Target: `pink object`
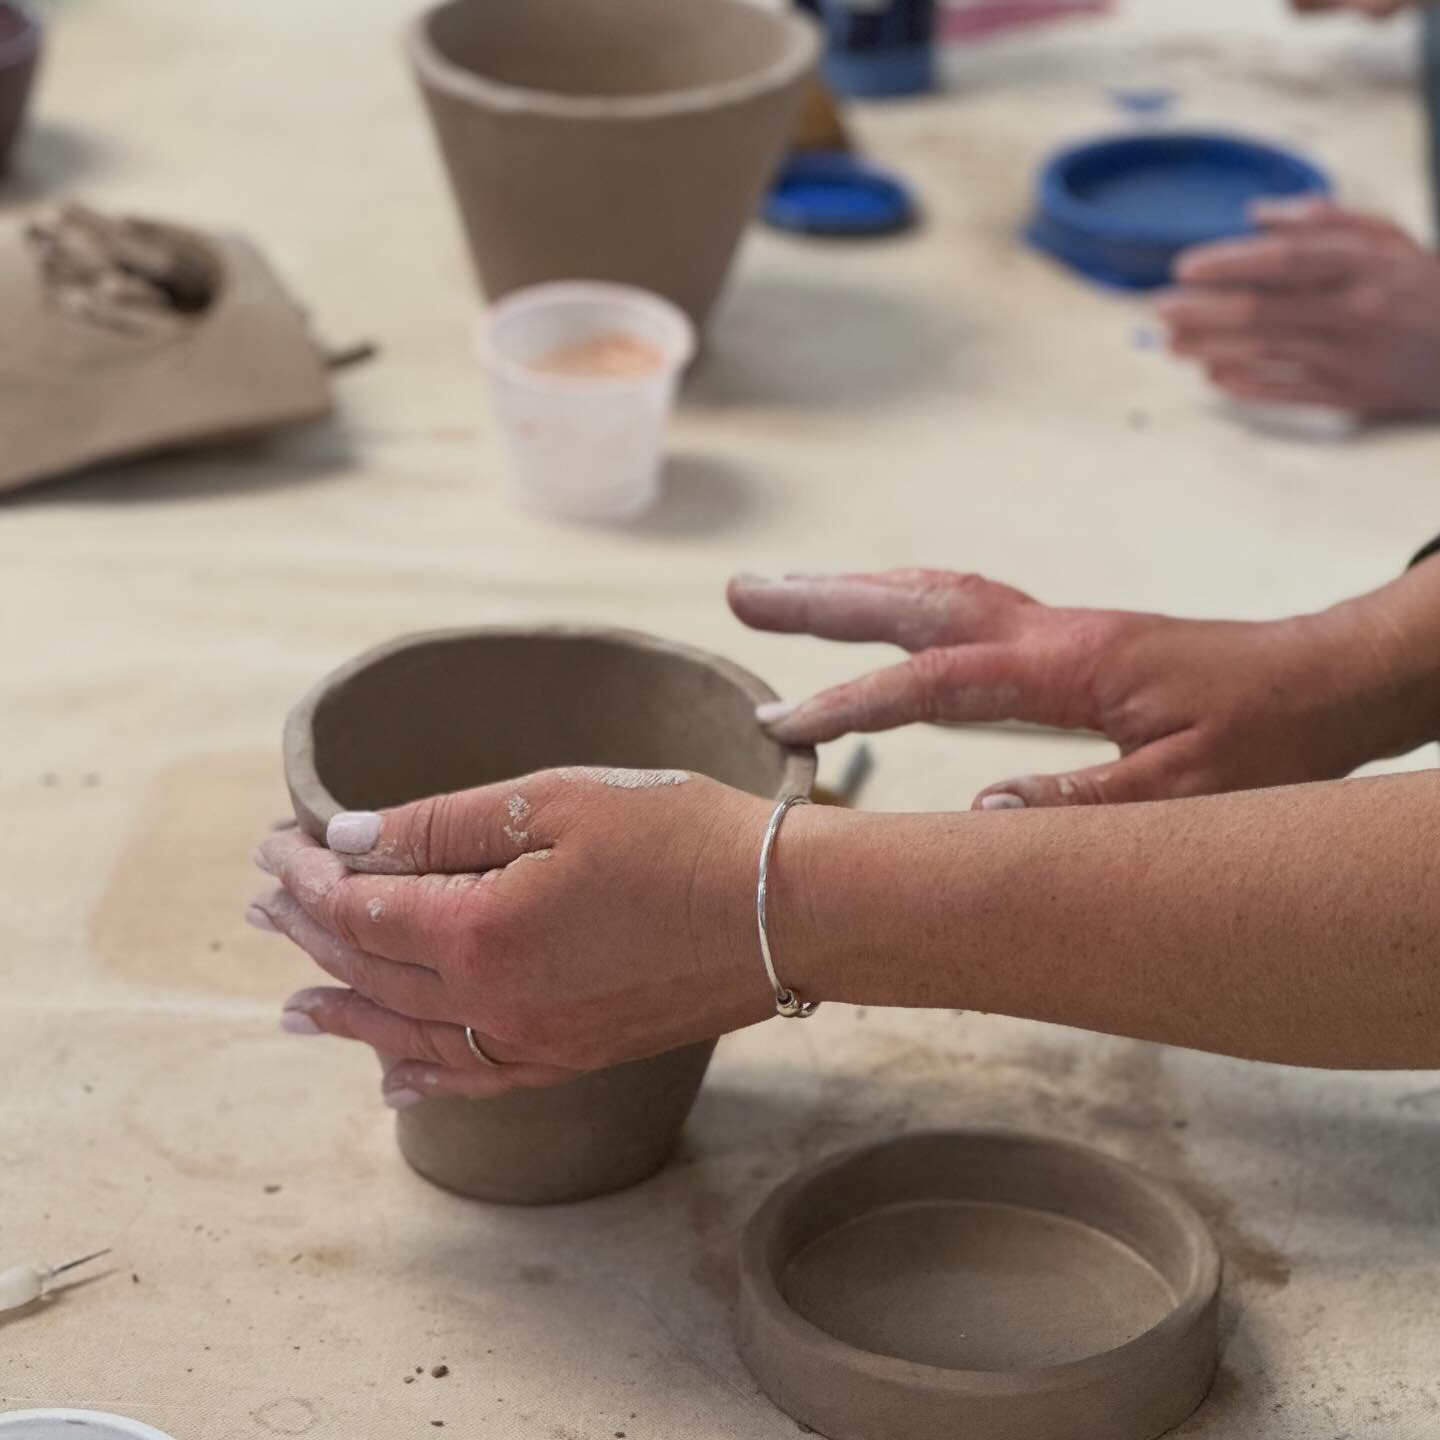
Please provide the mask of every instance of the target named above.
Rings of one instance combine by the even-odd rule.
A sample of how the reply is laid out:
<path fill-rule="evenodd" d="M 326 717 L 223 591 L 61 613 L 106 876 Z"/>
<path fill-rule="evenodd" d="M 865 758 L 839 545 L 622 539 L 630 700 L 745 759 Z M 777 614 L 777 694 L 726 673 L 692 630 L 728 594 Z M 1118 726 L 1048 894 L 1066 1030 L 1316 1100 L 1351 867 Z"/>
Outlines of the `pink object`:
<path fill-rule="evenodd" d="M 1007 32 L 1076 17 L 1106 15 L 1114 10 L 1114 0 L 980 0 L 980 2 L 942 8 L 939 22 L 939 35 L 943 41 L 961 43 L 986 39 Z"/>

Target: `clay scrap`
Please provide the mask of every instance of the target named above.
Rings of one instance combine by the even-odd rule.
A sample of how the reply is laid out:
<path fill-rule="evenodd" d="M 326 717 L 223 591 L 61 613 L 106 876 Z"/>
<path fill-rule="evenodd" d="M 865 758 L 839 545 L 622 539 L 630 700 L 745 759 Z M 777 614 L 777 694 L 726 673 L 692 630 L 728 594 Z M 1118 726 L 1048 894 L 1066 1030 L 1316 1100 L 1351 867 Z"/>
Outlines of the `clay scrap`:
<path fill-rule="evenodd" d="M 299 308 L 258 252 L 238 237 L 218 236 L 155 220 L 113 217 L 73 204 L 0 227 L 0 367 L 0 490 L 11 489 L 105 461 L 324 418 L 333 408 L 326 364 Z"/>

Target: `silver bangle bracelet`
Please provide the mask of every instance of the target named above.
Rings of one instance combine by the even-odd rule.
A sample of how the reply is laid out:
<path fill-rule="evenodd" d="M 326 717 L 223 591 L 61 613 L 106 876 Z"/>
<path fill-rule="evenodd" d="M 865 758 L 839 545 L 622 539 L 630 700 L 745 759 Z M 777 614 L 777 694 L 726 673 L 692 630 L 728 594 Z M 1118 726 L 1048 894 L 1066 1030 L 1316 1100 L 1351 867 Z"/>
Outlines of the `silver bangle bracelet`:
<path fill-rule="evenodd" d="M 776 840 L 784 818 L 794 806 L 811 803 L 807 796 L 792 795 L 780 802 L 772 814 L 764 838 L 760 854 L 756 903 L 758 931 L 761 953 L 767 976 L 774 992 L 777 1014 L 785 1018 L 808 1019 L 819 1007 L 819 1002 L 808 1002 L 782 983 L 776 971 L 768 935 L 767 912 L 769 869 Z"/>

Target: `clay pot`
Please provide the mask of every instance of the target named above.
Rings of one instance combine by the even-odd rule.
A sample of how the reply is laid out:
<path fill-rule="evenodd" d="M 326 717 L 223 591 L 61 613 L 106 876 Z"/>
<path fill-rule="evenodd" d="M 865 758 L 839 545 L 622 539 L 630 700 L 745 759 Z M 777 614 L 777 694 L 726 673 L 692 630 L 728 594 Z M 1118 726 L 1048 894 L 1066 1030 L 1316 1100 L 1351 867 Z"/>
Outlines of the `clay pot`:
<path fill-rule="evenodd" d="M 577 279 L 621 282 L 670 298 L 700 327 L 720 291 L 740 239 L 786 149 L 819 48 L 811 22 L 738 0 L 451 0 L 421 15 L 409 33 L 409 51 L 444 157 L 482 287 L 492 300 L 531 284 Z"/>
<path fill-rule="evenodd" d="M 290 714 L 285 729 L 285 773 L 298 823 L 321 841 L 330 818 L 340 809 L 381 808 L 560 765 L 688 769 L 765 797 L 809 792 L 814 776 L 814 752 L 783 748 L 756 727 L 753 707 L 775 697 L 769 686 L 736 665 L 696 649 L 620 629 L 557 628 L 448 630 L 407 637 L 370 651 L 321 682 Z M 662 1167 L 677 1143 L 714 1048 L 711 1041 L 590 1075 L 551 1090 L 520 1091 L 494 1100 L 432 1099 L 405 1109 L 396 1116 L 400 1149 L 412 1167 L 437 1184 L 475 1198 L 511 1204 L 541 1204 L 584 1199 L 636 1184 Z"/>
<path fill-rule="evenodd" d="M 775 1192 L 746 1227 L 740 1253 L 739 1339 L 742 1356 L 758 1383 L 784 1412 L 832 1440 L 952 1440 L 1152 1440 L 1193 1413 L 1212 1385 L 1216 1364 L 1220 1256 L 1205 1223 L 1176 1191 L 1140 1171 L 1084 1146 L 1016 1133 L 916 1133 L 852 1151 L 805 1172 Z"/>
<path fill-rule="evenodd" d="M 0 173 L 6 168 L 12 147 L 20 131 L 39 58 L 41 39 L 40 23 L 27 7 L 14 0 L 0 0 Z"/>

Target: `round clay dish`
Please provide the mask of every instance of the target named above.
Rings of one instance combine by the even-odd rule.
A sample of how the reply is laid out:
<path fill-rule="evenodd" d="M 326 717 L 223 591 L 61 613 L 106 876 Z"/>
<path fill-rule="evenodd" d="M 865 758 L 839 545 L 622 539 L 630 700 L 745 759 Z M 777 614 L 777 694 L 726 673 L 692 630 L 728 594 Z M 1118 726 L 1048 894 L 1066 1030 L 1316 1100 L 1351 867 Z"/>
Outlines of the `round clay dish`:
<path fill-rule="evenodd" d="M 740 1353 L 759 1384 L 782 1411 L 834 1440 L 1153 1440 L 1191 1415 L 1209 1391 L 1216 1365 L 1220 1258 L 1212 1236 L 1194 1209 L 1172 1188 L 1100 1152 L 1071 1143 L 1016 1134 L 943 1132 L 907 1135 L 841 1155 L 805 1172 L 776 1191 L 749 1222 L 740 1246 Z"/>
<path fill-rule="evenodd" d="M 341 809 L 378 809 L 560 766 L 689 770 L 765 797 L 808 794 L 814 778 L 814 752 L 780 746 L 757 726 L 754 707 L 776 697 L 770 687 L 737 665 L 694 648 L 625 630 L 554 626 L 540 629 L 480 628 L 410 635 L 367 652 L 326 678 L 290 712 L 285 731 L 285 768 L 297 822 L 322 844 L 329 819 Z M 398 1145 L 411 1167 L 437 1184 L 469 1197 L 505 1204 L 549 1204 L 583 1200 L 632 1186 L 658 1171 L 674 1153 L 715 1044 L 708 1041 L 592 1074 L 558 1087 L 512 1092 L 494 1100 L 436 1099 L 405 1108 L 397 1116 Z"/>

